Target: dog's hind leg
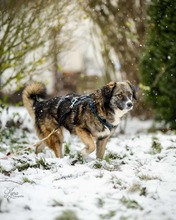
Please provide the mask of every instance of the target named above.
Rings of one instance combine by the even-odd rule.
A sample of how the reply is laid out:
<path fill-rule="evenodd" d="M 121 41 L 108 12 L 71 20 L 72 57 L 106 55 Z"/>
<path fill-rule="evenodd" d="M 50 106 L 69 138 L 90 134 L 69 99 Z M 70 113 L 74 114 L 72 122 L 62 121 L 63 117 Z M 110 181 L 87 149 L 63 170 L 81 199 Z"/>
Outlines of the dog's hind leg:
<path fill-rule="evenodd" d="M 96 143 L 97 147 L 96 145 L 96 154 L 97 158 L 102 159 L 103 159 L 103 158 L 105 151 L 107 142 L 109 138 L 109 136 L 105 138 L 100 138 L 102 139 L 99 138 Z"/>
<path fill-rule="evenodd" d="M 61 158 L 62 158 L 63 154 L 62 156 L 62 148 L 63 136 L 62 131 L 60 128 L 56 133 L 52 134 L 46 141 L 45 139 L 45 142 L 49 148 L 53 150 L 55 154 L 56 157 Z"/>
<path fill-rule="evenodd" d="M 95 150 L 96 146 L 93 139 L 92 135 L 87 130 L 77 127 L 74 129 L 76 130 L 76 134 L 80 137 L 81 141 L 87 146 L 81 150 L 81 155 L 85 156 L 90 154 L 91 153 Z"/>

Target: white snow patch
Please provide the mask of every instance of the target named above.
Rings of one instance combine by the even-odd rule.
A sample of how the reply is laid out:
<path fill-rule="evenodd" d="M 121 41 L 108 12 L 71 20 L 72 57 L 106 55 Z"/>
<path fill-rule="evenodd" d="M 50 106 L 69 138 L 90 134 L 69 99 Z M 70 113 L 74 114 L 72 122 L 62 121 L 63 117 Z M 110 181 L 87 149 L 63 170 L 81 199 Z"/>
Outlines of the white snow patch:
<path fill-rule="evenodd" d="M 176 215 L 176 135 L 173 133 L 164 134 L 160 133 L 154 134 L 147 134 L 146 130 L 152 122 L 140 121 L 136 119 L 131 119 L 127 124 L 126 135 L 115 134 L 108 143 L 105 158 L 107 159 L 100 161 L 95 159 L 95 154 L 90 155 L 82 164 L 78 161 L 74 166 L 70 164 L 75 159 L 68 155 L 61 159 L 54 158 L 50 150 L 46 150 L 38 156 L 33 152 L 12 156 L 4 160 L 0 160 L 0 209 L 1 219 L 6 220 L 17 220 L 29 219 L 38 220 L 39 218 L 43 220 L 54 219 L 62 214 L 66 210 L 72 210 L 80 220 L 119 219 L 169 220 L 174 220 Z M 69 144 L 71 155 L 76 155 L 76 152 L 81 150 L 83 145 L 77 137 L 70 136 L 68 132 L 65 132 L 66 136 L 65 144 Z M 22 126 L 30 128 L 30 133 L 26 138 L 29 143 L 33 143 L 37 138 L 34 133 L 32 128 L 32 124 L 25 111 L 21 107 L 17 110 L 24 119 Z M 0 145 L 8 152 L 12 144 L 7 140 Z M 42 158 L 48 167 L 32 167 Z M 154 141 L 159 144 L 160 149 L 156 153 L 152 148 Z M 26 164 L 30 164 L 30 168 L 19 171 L 17 167 Z M 10 116 L 6 115 L 2 124 L 5 125 Z M 0 157 L 4 156 L 6 152 L 1 152 Z"/>

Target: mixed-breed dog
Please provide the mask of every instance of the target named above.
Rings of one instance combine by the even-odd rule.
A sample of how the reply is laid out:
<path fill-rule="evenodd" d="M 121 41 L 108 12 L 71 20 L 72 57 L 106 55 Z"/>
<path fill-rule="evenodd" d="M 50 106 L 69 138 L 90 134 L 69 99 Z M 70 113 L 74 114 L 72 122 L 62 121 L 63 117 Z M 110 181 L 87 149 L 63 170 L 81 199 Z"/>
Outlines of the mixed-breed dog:
<path fill-rule="evenodd" d="M 133 107 L 133 99 L 136 99 L 136 92 L 134 86 L 128 81 L 124 82 L 111 82 L 108 84 L 88 95 L 69 94 L 65 96 L 51 98 L 47 100 L 45 99 L 46 95 L 46 88 L 44 84 L 39 82 L 34 82 L 26 86 L 23 92 L 23 103 L 34 122 L 35 129 L 38 136 L 41 140 L 42 144 L 36 148 L 36 153 L 41 152 L 46 145 L 54 151 L 56 157 L 61 158 L 62 156 L 63 128 L 67 129 L 72 134 L 77 134 L 85 146 L 80 152 L 82 156 L 88 155 L 96 149 L 96 158 L 102 159 L 104 155 L 107 142 L 114 132 L 120 121 L 121 117 L 134 108 Z"/>

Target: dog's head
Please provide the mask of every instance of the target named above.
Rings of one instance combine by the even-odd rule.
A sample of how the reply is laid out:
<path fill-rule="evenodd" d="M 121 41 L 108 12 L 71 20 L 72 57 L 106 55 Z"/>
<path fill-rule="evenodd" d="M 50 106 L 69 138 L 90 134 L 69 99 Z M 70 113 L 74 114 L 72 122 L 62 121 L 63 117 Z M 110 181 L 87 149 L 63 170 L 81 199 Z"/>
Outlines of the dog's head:
<path fill-rule="evenodd" d="M 126 82 L 111 82 L 102 88 L 102 95 L 104 100 L 104 104 L 115 110 L 118 109 L 125 112 L 132 110 L 133 106 L 133 98 L 136 99 L 137 99 L 136 95 L 136 91 L 134 87 L 129 81 L 124 81 Z"/>

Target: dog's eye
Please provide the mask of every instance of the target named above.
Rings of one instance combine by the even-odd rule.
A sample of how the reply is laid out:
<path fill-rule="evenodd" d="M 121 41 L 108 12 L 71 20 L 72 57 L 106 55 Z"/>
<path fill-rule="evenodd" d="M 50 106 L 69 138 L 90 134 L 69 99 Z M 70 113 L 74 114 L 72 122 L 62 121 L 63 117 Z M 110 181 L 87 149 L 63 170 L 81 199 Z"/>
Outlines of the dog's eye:
<path fill-rule="evenodd" d="M 122 94 L 118 94 L 117 97 L 121 99 L 123 98 L 123 95 Z"/>

